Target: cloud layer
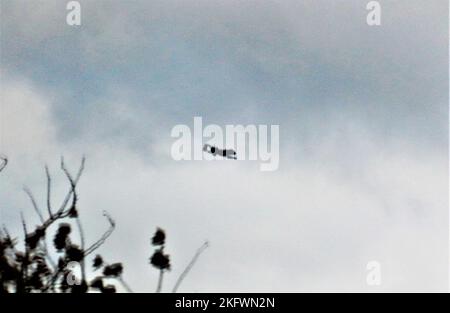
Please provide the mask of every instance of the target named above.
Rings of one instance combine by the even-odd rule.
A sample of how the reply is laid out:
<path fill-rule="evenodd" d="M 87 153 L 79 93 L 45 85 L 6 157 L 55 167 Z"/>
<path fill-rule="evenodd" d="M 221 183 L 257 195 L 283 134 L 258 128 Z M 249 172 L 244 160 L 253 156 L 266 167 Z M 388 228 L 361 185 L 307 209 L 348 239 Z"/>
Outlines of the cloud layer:
<path fill-rule="evenodd" d="M 158 274 L 149 267 L 150 237 L 156 226 L 166 228 L 174 266 L 165 283 L 167 290 L 205 239 L 212 243 L 181 289 L 194 292 L 245 291 L 445 290 L 448 286 L 448 55 L 447 7 L 440 1 L 421 2 L 405 1 L 383 4 L 383 25 L 377 30 L 365 25 L 365 0 L 330 3 L 326 1 L 266 2 L 157 1 L 147 2 L 82 1 L 83 25 L 78 30 L 65 26 L 65 7 L 59 2 L 2 1 L 2 35 L 1 150 L 12 159 L 7 171 L 2 173 L 0 203 L 1 222 L 17 230 L 20 210 L 33 215 L 20 187 L 25 183 L 43 198 L 43 165 L 48 162 L 55 176 L 55 203 L 66 187 L 63 177 L 57 173 L 59 155 L 64 155 L 73 167 L 84 153 L 89 159 L 80 187 L 81 211 L 89 241 L 95 239 L 107 225 L 100 214 L 106 209 L 117 221 L 117 230 L 104 247 L 105 258 L 125 263 L 125 276 L 136 291 L 154 291 Z M 260 173 L 256 162 L 175 162 L 170 158 L 171 128 L 177 124 L 189 124 L 197 114 L 210 124 L 280 124 L 280 170 L 273 173 Z M 377 290 L 366 285 L 366 264 L 374 259 L 382 264 L 383 284 Z"/>

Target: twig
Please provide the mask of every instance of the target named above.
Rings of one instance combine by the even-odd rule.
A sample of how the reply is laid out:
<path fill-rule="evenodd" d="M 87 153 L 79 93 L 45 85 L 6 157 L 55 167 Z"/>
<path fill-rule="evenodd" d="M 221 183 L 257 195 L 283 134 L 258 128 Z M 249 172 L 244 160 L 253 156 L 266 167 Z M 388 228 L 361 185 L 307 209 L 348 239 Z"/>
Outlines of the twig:
<path fill-rule="evenodd" d="M 76 219 L 77 224 L 80 236 L 81 247 L 81 251 L 84 251 L 85 247 L 85 243 L 84 234 L 81 222 L 79 215 L 78 215 Z M 83 257 L 80 263 L 81 267 L 82 279 L 82 281 L 85 281 L 86 277 L 85 264 L 85 258 Z"/>
<path fill-rule="evenodd" d="M 61 167 L 70 183 L 72 188 L 72 204 L 70 210 L 76 210 L 77 200 L 78 202 L 78 196 L 76 192 L 76 184 L 70 173 L 66 167 L 64 162 L 64 158 L 61 158 Z M 79 215 L 79 212 L 76 212 L 76 218 L 77 226 L 79 231 L 81 246 L 81 250 L 84 251 L 85 247 L 85 238 L 84 233 Z M 82 281 L 85 281 L 86 275 L 84 257 L 80 262 L 81 264 Z"/>
<path fill-rule="evenodd" d="M 71 187 L 70 189 L 57 212 L 55 213 L 48 219 L 43 223 L 42 228 L 46 229 L 47 228 L 51 225 L 57 220 L 68 216 L 70 212 L 70 208 L 69 210 L 66 209 L 69 201 L 71 199 L 74 192 L 74 184 L 76 188 L 76 186 L 84 170 L 85 160 L 85 158 L 83 157 L 80 167 L 77 174 L 73 180 L 73 184 L 73 186 L 71 182 Z"/>
<path fill-rule="evenodd" d="M 47 181 L 47 208 L 50 219 L 51 218 L 53 214 L 52 215 L 51 202 L 51 177 L 48 166 L 46 164 L 45 169 Z"/>
<path fill-rule="evenodd" d="M 111 235 L 115 228 L 115 223 L 114 221 L 105 210 L 103 214 L 106 218 L 107 218 L 110 224 L 110 226 L 106 232 L 102 235 L 102 237 L 88 248 L 85 251 L 84 255 L 86 256 L 90 254 L 100 247 L 108 238 Z"/>
<path fill-rule="evenodd" d="M 84 171 L 85 163 L 85 157 L 83 157 L 81 163 L 80 167 L 76 176 L 71 182 L 71 188 L 70 190 L 63 201 L 58 211 L 57 210 L 57 215 L 62 213 L 66 207 L 74 192 L 83 171 Z M 63 171 L 65 168 L 64 164 L 64 160 L 62 157 L 62 163 Z"/>
<path fill-rule="evenodd" d="M 193 267 L 200 256 L 209 246 L 209 242 L 205 242 L 197 251 L 191 261 L 179 277 L 174 287 L 172 292 L 175 293 L 176 293 L 179 287 L 187 275 Z"/>
<path fill-rule="evenodd" d="M 163 282 L 164 269 L 161 269 L 160 272 L 157 288 L 156 293 L 161 293 Z"/>
<path fill-rule="evenodd" d="M 51 219 L 53 215 L 51 205 L 51 177 L 49 168 L 46 164 L 45 169 L 46 176 L 47 182 L 47 209 L 49 217 Z M 56 264 L 51 257 L 48 251 L 48 247 L 47 245 L 46 238 L 44 238 L 44 248 L 48 260 L 53 269 L 56 269 Z"/>
<path fill-rule="evenodd" d="M 40 210 L 32 193 L 27 187 L 24 187 L 24 190 L 27 195 L 29 198 L 32 204 L 35 211 L 39 217 L 41 222 L 42 223 L 46 222 Z"/>
<path fill-rule="evenodd" d="M 2 224 L 2 231 L 6 237 L 7 238 L 11 239 L 11 237 L 9 233 L 8 229 L 7 229 L 5 224 Z"/>
<path fill-rule="evenodd" d="M 126 283 L 124 279 L 121 277 L 118 278 L 119 281 L 129 294 L 130 293 L 134 293 L 132 289 L 131 288 L 128 283 Z"/>
<path fill-rule="evenodd" d="M 71 199 L 77 199 L 76 194 L 76 187 L 81 176 L 84 170 L 85 164 L 85 157 L 83 157 L 81 163 L 80 167 L 74 179 L 67 170 L 65 166 L 63 157 L 61 160 L 61 166 L 63 170 L 70 179 L 69 179 L 71 187 L 69 191 L 63 201 L 59 209 L 53 214 L 43 223 L 41 227 L 45 230 L 49 227 L 56 221 L 63 218 L 69 216 L 71 207 L 67 210 L 67 205 Z M 45 292 L 54 286 L 57 279 L 62 272 L 66 265 L 67 264 L 63 264 L 63 266 L 57 270 L 55 274 L 50 279 L 47 285 L 43 288 L 43 292 Z"/>
<path fill-rule="evenodd" d="M 24 234 L 25 238 L 25 255 L 23 260 L 21 264 L 20 276 L 18 277 L 17 288 L 17 293 L 21 293 L 26 291 L 25 285 L 26 286 L 25 282 L 27 275 L 28 271 L 28 267 L 29 251 L 28 244 L 26 243 L 27 233 L 28 235 L 26 223 L 22 211 L 21 213 L 21 220 Z"/>
<path fill-rule="evenodd" d="M 25 220 L 23 214 L 23 212 L 20 213 L 21 217 L 22 226 L 25 238 L 26 238 L 28 234 L 27 232 L 27 228 Z"/>
<path fill-rule="evenodd" d="M 118 280 L 122 285 L 128 293 L 133 293 L 133 291 L 129 285 L 122 277 L 123 276 L 119 276 L 118 279 Z"/>

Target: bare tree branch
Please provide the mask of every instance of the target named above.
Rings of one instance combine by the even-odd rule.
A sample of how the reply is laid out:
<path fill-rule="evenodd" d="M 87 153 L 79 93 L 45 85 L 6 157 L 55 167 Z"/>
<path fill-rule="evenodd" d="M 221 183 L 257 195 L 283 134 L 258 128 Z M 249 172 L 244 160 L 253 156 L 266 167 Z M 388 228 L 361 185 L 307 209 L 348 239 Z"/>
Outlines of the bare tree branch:
<path fill-rule="evenodd" d="M 121 283 L 125 290 L 129 293 L 133 293 L 133 291 L 129 285 L 122 277 L 123 276 L 120 276 L 117 278 L 120 283 Z"/>
<path fill-rule="evenodd" d="M 51 177 L 49 169 L 47 165 L 46 164 L 45 169 L 47 181 L 47 210 L 50 218 L 52 217 L 51 200 Z"/>
<path fill-rule="evenodd" d="M 38 215 L 41 222 L 42 223 L 46 222 L 41 212 L 33 195 L 31 191 L 26 187 L 24 187 L 24 190 L 27 195 L 29 198 L 36 213 Z"/>
<path fill-rule="evenodd" d="M 11 237 L 7 228 L 6 229 L 6 225 L 3 224 L 2 226 L 2 230 L 4 234 L 5 234 L 7 238 L 11 238 Z"/>
<path fill-rule="evenodd" d="M 17 286 L 17 292 L 19 293 L 23 293 L 26 291 L 25 288 L 25 280 L 27 276 L 28 268 L 29 252 L 29 248 L 27 243 L 25 242 L 25 253 L 23 261 L 21 264 L 20 273 L 20 277 L 18 277 Z M 28 235 L 26 223 L 22 211 L 21 213 L 21 219 L 24 235 L 25 241 L 26 241 Z"/>
<path fill-rule="evenodd" d="M 26 238 L 28 233 L 27 232 L 27 228 L 23 213 L 23 212 L 20 213 L 21 217 L 21 221 L 24 234 L 25 238 Z"/>
<path fill-rule="evenodd" d="M 84 251 L 85 249 L 85 238 L 79 214 L 79 212 L 77 212 L 77 206 L 78 196 L 76 190 L 76 183 L 68 170 L 65 165 L 64 158 L 61 158 L 61 167 L 70 183 L 70 184 L 72 188 L 72 203 L 70 209 L 70 213 L 76 217 L 77 226 L 79 231 L 81 246 L 81 250 Z M 85 281 L 86 277 L 85 265 L 84 258 L 81 261 L 82 282 L 83 281 Z M 83 162 L 83 168 L 84 166 L 84 160 Z"/>
<path fill-rule="evenodd" d="M 105 210 L 103 214 L 106 218 L 107 218 L 110 224 L 110 226 L 106 232 L 104 233 L 102 237 L 88 248 L 85 251 L 85 256 L 89 255 L 90 254 L 100 247 L 107 239 L 112 233 L 114 231 L 115 227 L 115 223 L 114 221 Z"/>
<path fill-rule="evenodd" d="M 46 229 L 51 226 L 54 222 L 60 219 L 68 217 L 70 215 L 72 207 L 67 208 L 68 203 L 72 198 L 72 205 L 77 202 L 76 187 L 81 176 L 84 170 L 85 164 L 85 157 L 83 157 L 77 175 L 73 179 L 66 167 L 64 162 L 64 158 L 61 158 L 61 168 L 66 175 L 70 183 L 71 187 L 69 191 L 63 201 L 60 207 L 56 213 L 52 213 L 50 217 L 42 223 L 42 229 Z M 62 268 L 59 268 L 53 276 L 49 281 L 49 282 L 43 289 L 44 292 L 52 288 L 57 279 L 62 272 Z M 82 236 L 82 229 L 80 232 L 80 236 Z M 84 274 L 84 263 L 82 269 Z"/>
<path fill-rule="evenodd" d="M 92 290 L 104 292 L 116 292 L 116 285 L 107 284 L 109 279 L 115 279 L 116 283 L 120 283 L 125 291 L 133 292 L 122 276 L 123 270 L 122 263 L 115 263 L 106 268 L 101 255 L 96 256 L 92 265 L 94 270 L 103 269 L 103 276 L 98 276 L 91 280 L 86 274 L 85 267 L 87 267 L 88 255 L 100 248 L 112 234 L 115 229 L 115 222 L 106 211 L 102 212 L 110 225 L 100 238 L 91 245 L 86 248 L 85 236 L 77 206 L 79 200 L 77 186 L 85 166 L 84 156 L 78 171 L 71 173 L 66 166 L 64 158 L 61 158 L 61 168 L 70 184 L 70 188 L 62 202 L 59 208 L 52 206 L 52 179 L 49 167 L 45 166 L 46 180 L 47 178 L 46 204 L 39 204 L 45 211 L 45 205 L 48 212 L 48 218 L 46 213 L 42 214 L 35 197 L 28 187 L 24 189 L 42 223 L 29 233 L 23 214 L 21 214 L 22 225 L 25 238 L 24 250 L 15 248 L 17 240 L 11 239 L 6 229 L 0 229 L 0 238 L 5 244 L 4 254 L 11 262 L 14 273 L 12 280 L 2 281 L 0 276 L 0 293 L 4 291 L 9 292 L 88 292 Z M 170 256 L 164 254 L 165 234 L 158 230 L 152 240 L 156 250 L 149 262 L 160 271 L 156 293 L 162 292 L 166 271 L 170 269 Z M 49 227 L 65 218 L 71 218 L 70 222 L 60 224 L 53 241 L 55 249 L 60 255 L 57 263 L 53 262 L 47 248 L 46 235 Z M 205 242 L 196 252 L 193 258 L 178 278 L 172 292 L 176 292 L 189 274 L 199 258 L 208 247 L 208 242 Z M 74 273 L 72 267 L 68 266 L 71 262 L 78 262 L 81 267 L 82 279 L 81 284 L 76 276 L 77 284 L 73 286 L 69 280 Z M 77 223 L 81 244 L 73 244 L 70 234 L 75 221 Z M 0 156 L 0 171 L 4 169 L 7 163 L 7 159 Z"/>
<path fill-rule="evenodd" d="M 20 251 L 14 247 L 16 240 L 10 238 L 6 228 L 0 230 L 0 239 L 6 248 L 1 253 L 6 256 L 16 274 L 12 276 L 13 280 L 2 281 L 3 272 L 0 272 L 0 291 L 25 293 L 32 292 L 89 292 L 89 290 L 99 290 L 103 292 L 117 292 L 114 285 L 103 286 L 102 278 L 113 278 L 128 292 L 133 292 L 122 276 L 122 263 L 112 264 L 110 269 L 105 268 L 102 259 L 98 265 L 93 265 L 95 270 L 104 267 L 104 273 L 111 272 L 104 277 L 98 276 L 93 280 L 89 281 L 85 269 L 87 265 L 87 256 L 103 245 L 115 229 L 115 221 L 104 211 L 104 215 L 109 223 L 109 227 L 99 239 L 86 249 L 84 233 L 77 206 L 79 198 L 76 188 L 81 175 L 84 170 L 85 158 L 83 157 L 81 164 L 75 176 L 68 169 L 62 157 L 61 160 L 61 168 L 70 184 L 70 189 L 67 193 L 58 210 L 52 207 L 51 199 L 52 185 L 52 179 L 49 168 L 45 165 L 45 171 L 47 180 L 46 203 L 48 214 L 42 214 L 36 199 L 29 188 L 24 188 L 41 222 L 34 232 L 29 232 L 23 214 L 21 214 L 22 225 L 25 238 L 24 250 Z M 61 223 L 53 242 L 58 253 L 65 253 L 59 257 L 57 264 L 51 260 L 46 240 L 46 233 L 53 224 L 65 218 L 76 219 L 81 242 L 80 246 L 73 244 L 69 235 L 72 223 Z M 73 285 L 66 279 L 74 272 L 68 266 L 72 261 L 80 264 L 83 276 L 80 284 Z"/>
<path fill-rule="evenodd" d="M 160 272 L 156 293 L 161 293 L 162 289 L 163 281 L 164 269 L 161 269 Z"/>
<path fill-rule="evenodd" d="M 205 242 L 197 251 L 191 261 L 179 277 L 174 287 L 172 292 L 175 293 L 176 293 L 179 287 L 187 275 L 193 267 L 200 256 L 209 246 L 209 242 Z"/>
<path fill-rule="evenodd" d="M 85 162 L 85 158 L 83 157 L 81 164 L 76 176 L 75 177 L 70 183 L 71 183 L 71 187 L 60 207 L 52 216 L 43 223 L 42 228 L 46 229 L 47 228 L 57 220 L 69 216 L 71 208 L 67 209 L 67 205 L 72 197 L 73 195 L 79 180 L 84 170 Z"/>

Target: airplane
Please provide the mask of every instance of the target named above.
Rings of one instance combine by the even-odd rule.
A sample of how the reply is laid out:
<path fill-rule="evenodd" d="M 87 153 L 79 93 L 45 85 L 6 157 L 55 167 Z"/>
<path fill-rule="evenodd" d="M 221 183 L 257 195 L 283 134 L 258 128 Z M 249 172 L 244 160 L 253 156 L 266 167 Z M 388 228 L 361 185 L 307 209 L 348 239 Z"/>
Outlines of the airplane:
<path fill-rule="evenodd" d="M 8 161 L 7 157 L 6 157 L 2 155 L 0 155 L 0 172 L 3 171 L 4 167 L 5 169 L 8 163 Z"/>
<path fill-rule="evenodd" d="M 234 150 L 230 149 L 220 149 L 214 146 L 208 145 L 210 144 L 205 144 L 203 148 L 203 151 L 207 152 L 215 156 L 219 155 L 225 158 L 237 160 L 236 152 Z"/>

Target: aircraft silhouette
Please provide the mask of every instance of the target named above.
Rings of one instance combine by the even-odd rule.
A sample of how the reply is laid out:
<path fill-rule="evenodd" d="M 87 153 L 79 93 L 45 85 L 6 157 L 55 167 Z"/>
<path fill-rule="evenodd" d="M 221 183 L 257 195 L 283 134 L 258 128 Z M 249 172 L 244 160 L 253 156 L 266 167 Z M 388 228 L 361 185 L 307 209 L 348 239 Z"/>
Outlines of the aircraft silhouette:
<path fill-rule="evenodd" d="M 6 169 L 7 163 L 8 165 L 8 160 L 6 156 L 0 155 L 0 173 L 5 167 Z"/>
<path fill-rule="evenodd" d="M 210 144 L 205 144 L 203 148 L 203 151 L 207 152 L 215 156 L 219 155 L 225 158 L 237 160 L 236 152 L 234 150 L 230 149 L 220 149 L 214 146 L 208 145 Z"/>

